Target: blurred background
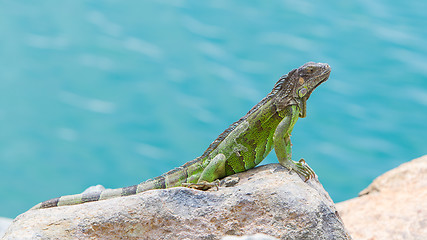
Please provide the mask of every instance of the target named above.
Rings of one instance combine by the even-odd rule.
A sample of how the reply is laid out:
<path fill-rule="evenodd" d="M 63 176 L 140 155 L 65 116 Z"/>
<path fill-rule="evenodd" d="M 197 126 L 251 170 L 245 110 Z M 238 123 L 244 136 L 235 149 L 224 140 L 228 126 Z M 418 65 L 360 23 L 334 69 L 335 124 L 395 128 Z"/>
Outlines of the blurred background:
<path fill-rule="evenodd" d="M 225 0 L 205 1 L 166 0 L 146 1 L 118 1 L 48 0 L 38 1 L 4 0 L 0 5 L 0 216 L 13 218 L 39 202 L 58 196 L 79 193 L 91 185 L 101 184 L 111 189 L 131 185 L 161 174 L 201 155 L 210 143 L 226 128 L 241 117 L 270 91 L 280 76 L 309 61 L 328 62 L 333 69 L 329 80 L 316 89 L 308 101 L 307 118 L 299 120 L 294 129 L 292 138 L 294 159 L 305 158 L 335 202 L 353 198 L 377 176 L 409 160 L 427 154 L 427 1 L 381 1 L 360 0 L 351 2 L 334 0 L 316 1 L 229 1 Z M 278 162 L 273 152 L 262 164 Z"/>

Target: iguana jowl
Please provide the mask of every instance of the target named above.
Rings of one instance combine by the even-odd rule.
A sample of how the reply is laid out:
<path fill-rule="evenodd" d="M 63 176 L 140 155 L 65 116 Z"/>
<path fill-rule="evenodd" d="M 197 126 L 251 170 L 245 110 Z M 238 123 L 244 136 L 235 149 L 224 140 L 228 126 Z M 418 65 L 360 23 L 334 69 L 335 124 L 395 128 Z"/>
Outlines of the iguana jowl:
<path fill-rule="evenodd" d="M 298 162 L 291 161 L 291 146 L 290 135 L 294 125 L 299 117 L 304 118 L 306 114 L 306 102 L 315 88 L 328 79 L 331 69 L 328 64 L 309 62 L 281 77 L 271 92 L 238 121 L 234 123 L 214 140 L 204 153 L 199 157 L 162 175 L 133 186 L 123 188 L 100 191 L 60 197 L 40 203 L 31 209 L 46 208 L 65 205 L 71 205 L 135 194 L 152 189 L 161 189 L 180 186 L 187 186 L 194 187 L 206 185 L 224 177 L 253 168 L 263 160 L 270 152 L 274 148 L 280 164 L 287 168 L 296 172 L 301 175 L 307 180 L 315 176 L 314 172 L 302 159 Z"/>

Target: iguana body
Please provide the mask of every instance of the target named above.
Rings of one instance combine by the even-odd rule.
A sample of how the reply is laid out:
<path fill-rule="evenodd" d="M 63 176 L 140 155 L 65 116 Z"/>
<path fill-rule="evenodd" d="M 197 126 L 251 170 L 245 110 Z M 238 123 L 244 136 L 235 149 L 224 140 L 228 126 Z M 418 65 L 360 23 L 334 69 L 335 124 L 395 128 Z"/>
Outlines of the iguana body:
<path fill-rule="evenodd" d="M 224 131 L 207 149 L 201 156 L 189 162 L 162 175 L 133 186 L 123 188 L 100 191 L 60 197 L 43 202 L 33 207 L 32 209 L 45 208 L 66 205 L 71 205 L 140 193 L 152 189 L 161 189 L 185 185 L 190 186 L 203 185 L 233 174 L 251 169 L 261 162 L 270 152 L 274 148 L 280 164 L 308 179 L 315 176 L 313 170 L 302 160 L 295 162 L 291 160 L 291 148 L 290 135 L 297 118 L 306 116 L 306 102 L 313 90 L 320 84 L 328 79 L 330 72 L 330 67 L 326 64 L 309 62 L 281 77 L 269 94 L 250 110 L 247 114 Z"/>

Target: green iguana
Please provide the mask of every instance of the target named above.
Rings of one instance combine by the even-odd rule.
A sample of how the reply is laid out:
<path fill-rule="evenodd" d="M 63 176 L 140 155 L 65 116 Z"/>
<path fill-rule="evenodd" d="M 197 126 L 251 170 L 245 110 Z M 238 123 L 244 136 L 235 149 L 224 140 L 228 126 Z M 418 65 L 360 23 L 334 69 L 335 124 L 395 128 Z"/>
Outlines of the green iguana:
<path fill-rule="evenodd" d="M 254 168 L 258 164 L 268 155 L 270 151 L 274 148 L 280 164 L 304 177 L 305 181 L 316 176 L 314 172 L 302 159 L 297 162 L 291 160 L 291 146 L 290 135 L 294 125 L 299 117 L 304 118 L 306 114 L 306 102 L 315 88 L 328 79 L 331 69 L 328 64 L 309 62 L 281 77 L 269 94 L 256 105 L 244 116 L 236 122 L 232 124 L 210 144 L 206 151 L 199 157 L 162 175 L 133 186 L 116 189 L 107 189 L 102 191 L 85 193 L 56 198 L 40 203 L 31 209 L 35 209 L 77 204 L 136 194 L 153 189 L 162 189 L 180 186 L 192 187 L 202 189 L 216 185 L 216 181 L 227 176 Z"/>

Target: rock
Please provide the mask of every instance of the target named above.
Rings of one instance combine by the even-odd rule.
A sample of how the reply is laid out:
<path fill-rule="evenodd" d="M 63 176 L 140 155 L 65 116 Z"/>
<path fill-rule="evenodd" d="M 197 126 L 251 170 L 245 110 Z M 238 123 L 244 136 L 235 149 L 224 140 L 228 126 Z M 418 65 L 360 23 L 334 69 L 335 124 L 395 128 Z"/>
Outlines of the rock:
<path fill-rule="evenodd" d="M 278 238 L 276 238 L 263 234 L 257 233 L 259 234 L 250 235 L 240 236 L 242 237 L 236 236 L 227 236 L 222 238 L 221 240 L 278 240 Z"/>
<path fill-rule="evenodd" d="M 0 217 L 0 237 L 2 237 L 6 231 L 6 230 L 10 225 L 12 223 L 13 219 L 6 218 Z"/>
<path fill-rule="evenodd" d="M 16 218 L 6 233 L 4 239 L 150 239 L 156 238 L 167 239 L 220 239 L 227 235 L 247 235 L 262 233 L 282 239 L 350 239 L 337 213 L 333 203 L 329 196 L 317 179 L 311 179 L 305 183 L 295 172 L 290 172 L 278 164 L 269 164 L 238 174 L 240 181 L 232 187 L 220 187 L 218 191 L 214 189 L 203 191 L 182 187 L 167 189 L 147 191 L 136 195 L 70 206 L 56 207 L 47 209 L 27 211 Z"/>
<path fill-rule="evenodd" d="M 337 204 L 337 207 L 344 222 L 354 239 L 423 239 L 427 239 L 427 155 L 420 158 L 415 159 L 396 168 L 376 178 L 366 189 L 361 192 L 359 197 Z"/>

